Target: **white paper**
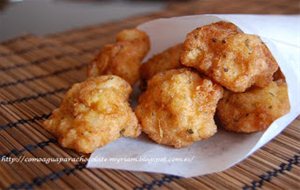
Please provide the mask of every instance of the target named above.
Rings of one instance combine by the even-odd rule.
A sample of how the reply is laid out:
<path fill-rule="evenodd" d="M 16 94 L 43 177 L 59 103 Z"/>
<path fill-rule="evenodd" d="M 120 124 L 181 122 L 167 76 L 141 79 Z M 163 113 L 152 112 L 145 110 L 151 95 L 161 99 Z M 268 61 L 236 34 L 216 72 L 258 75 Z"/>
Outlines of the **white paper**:
<path fill-rule="evenodd" d="M 207 140 L 194 143 L 192 146 L 182 149 L 178 149 L 156 144 L 150 140 L 144 135 L 136 139 L 122 138 L 104 147 L 98 149 L 92 154 L 88 163 L 87 167 L 92 168 L 106 168 L 163 173 L 186 177 L 192 177 L 222 171 L 232 166 L 241 161 L 258 149 L 277 135 L 300 114 L 300 23 L 300 16 L 281 16 L 235 15 L 198 15 L 194 16 L 189 16 L 155 20 L 141 25 L 138 28 L 148 33 L 150 37 L 152 49 L 146 59 L 163 50 L 184 40 L 187 33 L 197 27 L 221 20 L 225 20 L 233 22 L 246 33 L 255 34 L 261 36 L 268 46 L 286 77 L 291 107 L 290 113 L 276 120 L 266 131 L 252 134 L 237 134 L 224 131 L 219 128 L 217 134 Z M 188 159 L 183 161 L 179 159 Z"/>

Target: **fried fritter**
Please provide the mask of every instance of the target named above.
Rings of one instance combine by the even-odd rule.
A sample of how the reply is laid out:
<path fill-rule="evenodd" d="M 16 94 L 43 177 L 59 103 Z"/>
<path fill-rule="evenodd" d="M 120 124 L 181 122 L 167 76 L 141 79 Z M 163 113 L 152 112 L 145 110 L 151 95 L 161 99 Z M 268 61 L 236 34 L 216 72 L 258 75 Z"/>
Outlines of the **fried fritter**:
<path fill-rule="evenodd" d="M 272 80 L 272 76 L 278 68 L 277 63 L 268 49 L 258 36 L 241 33 L 230 23 L 221 22 L 221 30 L 220 27 L 220 22 L 199 28 L 191 32 L 187 37 L 184 43 L 184 49 L 181 58 L 182 64 L 195 68 L 228 89 L 235 92 L 244 92 L 245 90 L 253 85 L 260 87 L 266 87 Z"/>
<path fill-rule="evenodd" d="M 138 105 L 135 112 L 142 126 L 142 129 L 151 139 L 160 144 L 170 145 L 179 148 L 192 144 L 193 142 L 208 138 L 214 135 L 217 130 L 214 120 L 214 115 L 218 100 L 222 97 L 223 91 L 222 87 L 208 79 L 202 78 L 198 74 L 187 69 L 179 69 L 177 70 L 170 70 L 158 73 L 149 80 L 147 90 L 140 96 Z"/>
<path fill-rule="evenodd" d="M 182 44 L 178 44 L 176 45 L 171 47 L 158 54 L 155 55 L 142 65 L 140 69 L 141 73 L 141 78 L 144 80 L 149 80 L 151 77 L 160 72 L 168 70 L 181 68 L 184 67 L 180 62 L 180 56 L 182 49 Z"/>
<path fill-rule="evenodd" d="M 62 101 L 60 107 L 54 110 L 50 118 L 44 122 L 44 127 L 55 136 L 57 137 L 60 144 L 64 147 L 73 149 L 79 152 L 88 153 L 93 152 L 96 148 L 101 147 L 117 139 L 122 136 L 132 137 L 136 137 L 140 134 L 141 130 L 136 117 L 129 104 L 128 101 L 129 96 L 132 90 L 130 85 L 123 79 L 117 76 L 111 75 L 106 75 L 102 76 L 89 78 L 84 82 L 75 84 L 66 94 Z"/>
<path fill-rule="evenodd" d="M 144 32 L 140 31 L 136 29 L 130 29 L 128 30 L 124 30 L 117 34 L 116 39 L 116 43 L 112 44 L 105 45 L 98 54 L 93 61 L 89 64 L 88 69 L 88 76 L 97 76 L 107 74 L 113 74 L 119 76 L 123 78 L 132 85 L 137 82 L 140 76 L 139 70 L 141 62 L 148 52 L 150 48 L 150 43 L 148 35 Z"/>
<path fill-rule="evenodd" d="M 224 96 L 218 104 L 217 111 L 217 115 L 219 120 L 225 129 L 231 131 L 245 133 L 250 133 L 264 130 L 269 127 L 271 123 L 280 117 L 289 112 L 290 108 L 287 89 L 287 84 L 282 80 L 280 80 L 271 82 L 266 88 L 253 87 L 245 92 L 243 93 L 236 93 L 228 91 L 225 91 Z"/>
<path fill-rule="evenodd" d="M 183 45 L 183 51 L 181 57 L 181 61 L 183 65 L 194 67 L 201 69 L 206 70 L 211 67 L 211 63 L 215 53 L 214 49 L 219 46 L 220 43 L 224 43 L 227 37 L 234 34 L 241 33 L 237 26 L 233 24 L 228 22 L 222 21 L 203 26 L 195 29 L 187 35 Z"/>

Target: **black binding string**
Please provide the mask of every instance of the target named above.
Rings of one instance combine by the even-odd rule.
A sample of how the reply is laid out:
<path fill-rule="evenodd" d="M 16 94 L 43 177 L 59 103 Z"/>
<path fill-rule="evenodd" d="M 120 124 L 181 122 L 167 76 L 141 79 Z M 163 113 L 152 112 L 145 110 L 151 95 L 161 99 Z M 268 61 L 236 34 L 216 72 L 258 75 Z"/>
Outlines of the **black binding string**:
<path fill-rule="evenodd" d="M 21 68 L 33 65 L 38 65 L 44 63 L 45 63 L 50 60 L 59 59 L 61 59 L 65 57 L 70 56 L 79 55 L 79 53 L 77 52 L 70 52 L 66 53 L 62 53 L 54 56 L 46 57 L 41 58 L 34 61 L 31 61 L 27 63 L 26 62 L 24 63 L 19 63 L 6 67 L 2 67 L 1 66 L 0 71 L 3 71 L 1 72 L 12 70 L 17 68 Z"/>
<path fill-rule="evenodd" d="M 40 79 L 54 76 L 58 75 L 71 71 L 76 70 L 80 70 L 87 66 L 85 65 L 88 63 L 82 63 L 77 66 L 73 67 L 70 67 L 62 69 L 49 73 L 36 76 L 32 77 L 24 78 L 26 79 L 21 79 L 14 81 L 0 84 L 0 88 L 2 88 L 14 86 L 20 84 L 22 84 L 26 82 L 29 82 Z"/>
<path fill-rule="evenodd" d="M 20 103 L 25 102 L 32 100 L 38 99 L 39 98 L 48 96 L 57 94 L 58 93 L 64 92 L 70 87 L 66 87 L 62 88 L 54 89 L 54 90 L 41 93 L 38 93 L 34 95 L 28 96 L 27 96 L 20 98 L 12 100 L 6 100 L 0 101 L 0 105 L 12 105 L 16 103 Z"/>
<path fill-rule="evenodd" d="M 40 143 L 32 144 L 28 144 L 23 147 L 25 148 L 19 149 L 13 149 L 8 152 L 9 153 L 4 154 L 0 154 L 0 160 L 5 157 L 9 157 L 13 155 L 18 156 L 25 152 L 26 151 L 32 152 L 33 151 L 39 148 L 43 149 L 44 148 L 47 146 L 49 146 L 52 142 L 52 144 L 56 144 L 57 142 L 55 138 L 49 138 L 48 140 L 39 142 Z"/>
<path fill-rule="evenodd" d="M 37 186 L 38 187 L 50 180 L 50 181 L 54 181 L 64 176 L 64 175 L 68 175 L 72 174 L 78 170 L 80 171 L 86 168 L 86 163 L 79 163 L 72 167 L 73 168 L 68 167 L 58 171 L 52 172 L 50 174 L 43 176 L 34 178 L 31 182 L 25 182 L 17 184 L 12 184 L 8 187 L 5 189 L 25 189 L 27 190 L 32 189 Z"/>
<path fill-rule="evenodd" d="M 245 185 L 243 188 L 243 190 L 256 190 L 257 188 L 261 188 L 264 184 L 265 182 L 269 182 L 274 178 L 287 171 L 291 171 L 291 170 L 295 165 L 299 165 L 300 159 L 300 152 L 299 152 L 291 158 L 289 159 L 287 163 L 281 163 L 278 168 L 276 168 L 270 171 L 267 171 L 266 173 L 259 176 L 260 179 L 259 180 L 255 180 L 251 182 L 251 185 Z"/>
<path fill-rule="evenodd" d="M 251 182 L 251 185 L 245 185 L 242 190 L 256 190 L 257 188 L 261 188 L 266 181 L 270 182 L 272 179 L 287 171 L 290 171 L 295 165 L 299 165 L 300 159 L 300 157 L 299 152 L 291 158 L 289 159 L 287 163 L 281 163 L 278 168 L 271 170 L 273 171 L 268 171 L 260 176 L 259 175 L 260 180 L 255 180 Z M 145 183 L 141 186 L 133 188 L 136 190 L 151 190 L 155 188 L 157 186 L 159 187 L 167 183 L 169 183 L 177 179 L 181 178 L 177 176 L 168 175 L 164 175 L 161 179 L 153 180 L 153 181 L 149 183 Z"/>
<path fill-rule="evenodd" d="M 47 114 L 36 115 L 36 116 L 26 119 L 20 119 L 14 122 L 10 122 L 4 125 L 0 125 L 0 131 L 3 130 L 5 130 L 11 128 L 17 127 L 19 125 L 27 124 L 36 122 L 37 121 L 44 120 L 50 117 L 51 113 L 47 113 Z"/>
<path fill-rule="evenodd" d="M 57 47 L 57 44 L 46 42 L 44 43 L 42 43 L 36 46 L 31 46 L 33 47 L 26 48 L 19 50 L 13 51 L 2 53 L 0 51 L 0 57 L 4 57 L 16 55 L 21 55 L 29 52 L 36 49 L 41 49 L 49 47 Z"/>
<path fill-rule="evenodd" d="M 161 187 L 163 185 L 167 183 L 170 183 L 176 179 L 180 179 L 180 177 L 179 176 L 169 175 L 165 175 L 160 179 L 156 179 L 152 181 L 149 183 L 145 183 L 141 186 L 139 187 L 135 187 L 134 190 L 150 190 L 154 189 L 157 185 L 157 187 Z"/>

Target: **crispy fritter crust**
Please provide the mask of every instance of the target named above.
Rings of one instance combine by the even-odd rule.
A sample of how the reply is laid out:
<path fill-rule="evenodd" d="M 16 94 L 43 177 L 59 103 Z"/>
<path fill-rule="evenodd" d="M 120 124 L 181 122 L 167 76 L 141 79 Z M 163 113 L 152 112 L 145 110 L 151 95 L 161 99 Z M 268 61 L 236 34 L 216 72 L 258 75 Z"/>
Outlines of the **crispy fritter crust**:
<path fill-rule="evenodd" d="M 106 76 L 92 77 L 81 83 L 75 84 L 65 95 L 59 108 L 54 110 L 50 118 L 44 122 L 44 127 L 50 132 L 57 137 L 60 144 L 64 147 L 73 149 L 79 152 L 88 153 L 93 152 L 96 148 L 101 147 L 115 140 L 121 136 L 136 137 L 140 134 L 141 130 L 136 117 L 129 105 L 128 100 L 130 94 L 132 90 L 130 85 L 124 80 L 117 76 L 111 75 L 104 75 Z"/>
<path fill-rule="evenodd" d="M 193 142 L 208 138 L 214 135 L 217 130 L 214 120 L 214 115 L 218 101 L 222 96 L 223 91 L 222 87 L 214 83 L 210 79 L 201 78 L 198 74 L 187 69 L 179 69 L 177 70 L 171 70 L 163 72 L 157 74 L 148 81 L 148 89 L 139 97 L 139 103 L 136 109 L 136 114 L 142 126 L 142 130 L 152 139 L 156 142 L 160 144 L 170 145 L 179 148 L 192 144 Z"/>
<path fill-rule="evenodd" d="M 233 23 L 223 22 L 218 22 L 198 28 L 188 34 L 184 44 L 183 52 L 181 58 L 182 64 L 195 68 L 228 89 L 235 92 L 243 92 L 248 88 L 253 85 L 260 87 L 266 87 L 272 80 L 272 75 L 278 68 L 277 63 L 268 49 L 258 36 L 241 33 Z"/>
<path fill-rule="evenodd" d="M 127 29 L 129 30 L 124 30 L 117 34 L 116 39 L 116 43 L 112 44 L 105 45 L 98 54 L 93 61 L 89 64 L 88 69 L 88 76 L 97 76 L 107 74 L 113 74 L 119 76 L 123 78 L 132 85 L 137 82 L 140 76 L 139 70 L 141 62 L 148 52 L 150 48 L 150 43 L 148 35 L 144 32 L 140 31 L 136 29 Z"/>
<path fill-rule="evenodd" d="M 178 44 L 176 45 L 171 47 L 158 54 L 155 55 L 142 65 L 140 69 L 141 73 L 141 78 L 144 80 L 148 80 L 153 76 L 158 73 L 161 72 L 168 70 L 182 68 L 183 66 L 180 62 L 180 57 L 182 49 L 182 44 Z"/>
<path fill-rule="evenodd" d="M 249 133 L 256 132 L 264 130 L 269 127 L 271 123 L 280 117 L 289 112 L 290 108 L 286 83 L 282 80 L 278 80 L 280 81 L 271 82 L 267 87 L 263 88 L 254 87 L 250 89 L 243 93 L 236 93 L 228 91 L 225 91 L 224 96 L 218 104 L 217 110 L 217 114 L 218 118 L 222 125 L 226 130 L 237 132 L 245 133 Z"/>
<path fill-rule="evenodd" d="M 203 26 L 195 29 L 187 35 L 183 45 L 183 51 L 181 56 L 181 60 L 182 64 L 188 66 L 205 68 L 205 63 L 207 68 L 211 67 L 211 62 L 214 55 L 214 50 L 219 44 L 224 42 L 227 37 L 234 34 L 241 33 L 237 26 L 233 24 L 228 22 L 221 21 L 212 24 Z"/>

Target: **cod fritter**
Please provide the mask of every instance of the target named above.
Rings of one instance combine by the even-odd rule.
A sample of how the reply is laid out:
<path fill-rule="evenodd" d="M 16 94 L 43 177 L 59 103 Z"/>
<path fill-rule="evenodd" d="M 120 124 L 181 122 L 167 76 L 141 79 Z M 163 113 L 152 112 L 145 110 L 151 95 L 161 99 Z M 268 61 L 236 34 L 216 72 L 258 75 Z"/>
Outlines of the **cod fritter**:
<path fill-rule="evenodd" d="M 88 153 L 93 152 L 96 148 L 101 147 L 117 139 L 122 136 L 131 137 L 137 137 L 141 131 L 137 119 L 128 102 L 129 96 L 132 90 L 130 85 L 124 80 L 117 76 L 111 75 L 105 75 L 107 76 L 92 77 L 81 83 L 75 84 L 65 95 L 59 108 L 54 110 L 50 118 L 44 122 L 44 127 L 55 136 L 57 137 L 60 144 L 64 147 L 73 149 L 79 152 Z"/>
<path fill-rule="evenodd" d="M 203 26 L 195 29 L 189 33 L 187 35 L 183 45 L 183 51 L 181 57 L 181 61 L 183 65 L 189 66 L 203 68 L 203 69 L 211 67 L 211 63 L 215 53 L 214 49 L 216 49 L 220 43 L 224 43 L 226 38 L 231 35 L 237 34 L 242 32 L 237 28 L 237 26 L 233 24 L 228 22 L 221 21 L 212 24 Z"/>
<path fill-rule="evenodd" d="M 270 126 L 272 122 L 289 112 L 290 106 L 288 97 L 287 84 L 282 80 L 278 80 L 270 83 L 267 87 L 263 88 L 254 87 L 250 89 L 243 93 L 236 93 L 228 91 L 225 91 L 224 96 L 218 104 L 217 111 L 217 116 L 223 127 L 227 130 L 236 132 L 247 133 L 255 132 L 264 130 Z"/>
<path fill-rule="evenodd" d="M 181 61 L 183 65 L 195 68 L 228 89 L 235 92 L 244 92 L 245 90 L 253 85 L 260 87 L 266 87 L 272 80 L 272 75 L 278 68 L 277 63 L 268 49 L 258 36 L 241 33 L 236 26 L 231 23 L 225 22 L 218 22 L 198 28 L 189 33 L 184 43 L 183 52 L 181 56 Z"/>
<path fill-rule="evenodd" d="M 88 76 L 97 76 L 107 74 L 111 74 L 119 76 L 124 79 L 132 85 L 139 80 L 140 75 L 139 71 L 141 62 L 148 52 L 150 48 L 150 43 L 148 35 L 144 32 L 140 31 L 136 29 L 127 29 L 129 30 L 124 30 L 117 34 L 116 39 L 116 43 L 112 44 L 105 45 L 98 54 L 93 61 L 89 64 L 88 69 Z"/>
<path fill-rule="evenodd" d="M 211 137 L 216 133 L 217 129 L 214 120 L 214 115 L 218 101 L 222 96 L 223 91 L 222 87 L 208 79 L 200 77 L 197 73 L 193 72 L 188 69 L 180 69 L 176 70 L 171 70 L 163 72 L 157 74 L 149 80 L 147 90 L 140 96 L 138 105 L 136 109 L 136 114 L 142 126 L 142 129 L 151 139 L 160 144 L 170 145 L 179 148 L 187 146 L 197 141 Z"/>
<path fill-rule="evenodd" d="M 142 64 L 141 69 L 141 78 L 146 81 L 156 74 L 167 70 L 176 69 L 183 67 L 180 62 L 180 57 L 182 49 L 182 44 L 178 44 L 176 45 L 171 47 L 158 54 L 155 55 L 146 62 L 147 63 Z"/>

